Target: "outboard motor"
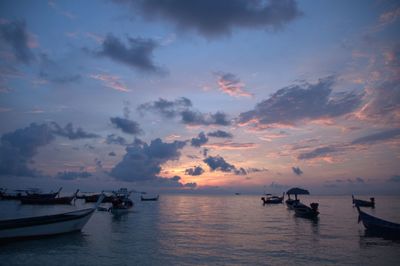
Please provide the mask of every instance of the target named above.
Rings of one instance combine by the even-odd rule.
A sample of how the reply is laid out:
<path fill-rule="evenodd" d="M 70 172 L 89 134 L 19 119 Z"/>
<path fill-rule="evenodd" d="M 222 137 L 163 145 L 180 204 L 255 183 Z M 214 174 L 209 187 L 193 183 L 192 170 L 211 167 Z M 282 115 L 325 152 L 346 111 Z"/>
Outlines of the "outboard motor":
<path fill-rule="evenodd" d="M 319 204 L 317 203 L 311 203 L 310 206 L 313 211 L 318 211 L 318 208 Z"/>

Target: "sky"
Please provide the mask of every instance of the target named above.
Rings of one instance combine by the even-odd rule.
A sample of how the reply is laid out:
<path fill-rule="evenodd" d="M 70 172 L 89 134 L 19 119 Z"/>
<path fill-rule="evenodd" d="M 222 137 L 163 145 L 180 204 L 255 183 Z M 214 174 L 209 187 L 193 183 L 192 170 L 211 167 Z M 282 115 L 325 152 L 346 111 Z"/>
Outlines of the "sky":
<path fill-rule="evenodd" d="M 197 193 L 280 193 L 294 186 L 308 188 L 312 194 L 400 194 L 400 5 L 398 1 L 368 0 L 357 1 L 233 0 L 152 0 L 42 1 L 2 0 L 0 6 L 0 187 L 15 189 L 38 187 L 55 190 L 61 186 L 73 192 L 76 188 L 95 191 L 123 187 L 144 191 Z"/>

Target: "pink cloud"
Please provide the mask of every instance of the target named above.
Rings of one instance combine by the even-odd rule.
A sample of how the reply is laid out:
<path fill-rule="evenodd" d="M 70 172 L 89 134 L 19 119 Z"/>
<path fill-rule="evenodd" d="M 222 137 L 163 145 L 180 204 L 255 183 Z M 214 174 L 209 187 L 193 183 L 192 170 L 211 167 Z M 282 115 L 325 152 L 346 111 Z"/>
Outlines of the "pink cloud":
<path fill-rule="evenodd" d="M 126 85 L 121 82 L 119 77 L 117 76 L 105 74 L 92 74 L 88 76 L 90 77 L 90 78 L 104 82 L 105 86 L 113 89 L 119 91 L 125 92 L 129 92 L 130 91 Z"/>

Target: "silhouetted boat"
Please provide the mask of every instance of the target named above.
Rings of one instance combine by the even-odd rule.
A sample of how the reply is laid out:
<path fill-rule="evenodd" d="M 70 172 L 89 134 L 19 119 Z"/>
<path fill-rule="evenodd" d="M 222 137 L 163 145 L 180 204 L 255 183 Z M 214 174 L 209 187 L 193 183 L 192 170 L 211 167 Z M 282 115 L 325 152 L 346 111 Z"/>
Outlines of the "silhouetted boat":
<path fill-rule="evenodd" d="M 0 199 L 5 200 L 20 200 L 25 194 L 26 196 L 26 190 L 16 190 L 12 193 L 7 193 L 7 191 L 6 189 L 1 192 L 1 196 Z"/>
<path fill-rule="evenodd" d="M 384 220 L 373 216 L 362 211 L 359 206 L 356 206 L 357 209 L 359 214 L 358 221 L 359 222 L 361 221 L 366 229 L 373 234 L 385 236 L 391 238 L 400 238 L 400 224 Z"/>
<path fill-rule="evenodd" d="M 158 195 L 155 197 L 143 197 L 141 194 L 141 201 L 158 201 L 159 197 L 159 195 Z"/>
<path fill-rule="evenodd" d="M 20 199 L 20 200 L 22 204 L 33 204 L 46 205 L 65 204 L 71 204 L 72 201 L 76 196 L 79 190 L 79 188 L 75 193 L 74 195 L 65 197 L 46 198 L 24 197 Z"/>
<path fill-rule="evenodd" d="M 288 195 L 288 199 L 285 202 L 289 209 L 294 209 L 294 206 L 300 203 L 300 202 L 297 197 L 297 195 L 308 195 L 310 194 L 308 190 L 303 189 L 295 187 L 290 189 L 285 193 Z M 291 195 L 295 195 L 295 199 L 293 199 L 289 196 Z"/>
<path fill-rule="evenodd" d="M 266 197 L 262 197 L 261 199 L 263 202 L 263 204 L 279 204 L 283 203 L 284 197 L 284 192 L 283 195 L 281 197 L 277 196 L 274 196 L 270 194 L 266 194 Z"/>
<path fill-rule="evenodd" d="M 28 195 L 22 197 L 21 199 L 26 198 L 45 199 L 48 199 L 57 197 L 61 191 L 62 190 L 62 186 L 57 192 L 45 193 L 38 192 L 34 192 L 27 190 L 26 193 Z"/>
<path fill-rule="evenodd" d="M 113 196 L 112 202 L 111 200 L 112 205 L 109 209 L 110 212 L 115 215 L 120 215 L 129 212 L 131 208 L 132 208 L 134 204 L 132 200 L 129 197 L 132 191 L 128 191 L 126 188 L 122 188 L 117 191 L 113 191 Z"/>
<path fill-rule="evenodd" d="M 85 203 L 90 203 L 97 202 L 101 194 L 95 194 L 91 195 L 87 195 L 79 196 L 79 198 L 83 198 L 85 201 Z M 113 199 L 113 196 L 105 196 L 103 199 L 102 203 L 111 203 Z"/>
<path fill-rule="evenodd" d="M 95 206 L 91 208 L 62 213 L 58 214 L 23 218 L 7 220 L 0 220 L 0 240 L 4 241 L 4 240 L 24 238 L 28 238 L 46 236 L 62 234 L 71 232 L 80 231 L 88 221 L 102 200 L 102 196 L 101 196 Z"/>
<path fill-rule="evenodd" d="M 367 201 L 354 198 L 354 195 L 352 195 L 352 201 L 355 206 L 364 207 L 370 207 L 374 208 L 375 206 L 375 199 L 372 197 L 371 196 L 370 201 Z"/>
<path fill-rule="evenodd" d="M 310 207 L 304 204 L 299 202 L 293 206 L 296 216 L 307 218 L 316 218 L 319 214 L 318 208 L 319 204 L 317 203 L 312 203 L 311 202 Z"/>

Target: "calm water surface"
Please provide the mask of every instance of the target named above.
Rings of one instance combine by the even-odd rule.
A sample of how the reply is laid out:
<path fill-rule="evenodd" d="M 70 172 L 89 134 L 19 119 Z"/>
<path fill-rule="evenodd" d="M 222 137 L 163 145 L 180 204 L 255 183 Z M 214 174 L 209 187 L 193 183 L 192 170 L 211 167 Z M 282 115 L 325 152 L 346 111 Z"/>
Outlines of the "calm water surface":
<path fill-rule="evenodd" d="M 285 205 L 263 206 L 259 196 L 215 196 L 161 195 L 159 202 L 140 202 L 136 198 L 134 210 L 130 213 L 116 218 L 107 212 L 96 212 L 81 233 L 77 233 L 43 239 L 7 243 L 0 246 L 0 265 L 194 265 L 268 265 L 295 264 L 306 265 L 313 264 L 332 265 L 400 265 L 400 241 L 394 241 L 366 235 L 363 226 L 357 223 L 358 212 L 352 206 L 350 196 L 302 196 L 303 202 L 308 203 L 315 201 L 320 203 L 320 218 L 316 221 L 295 217 L 293 212 L 286 209 Z M 77 201 L 76 206 L 21 206 L 18 202 L 8 201 L 0 201 L 0 218 L 6 218 L 35 214 L 53 213 L 89 206 Z M 375 209 L 366 209 L 371 214 L 400 223 L 400 197 L 383 197 L 376 197 L 377 205 Z"/>

